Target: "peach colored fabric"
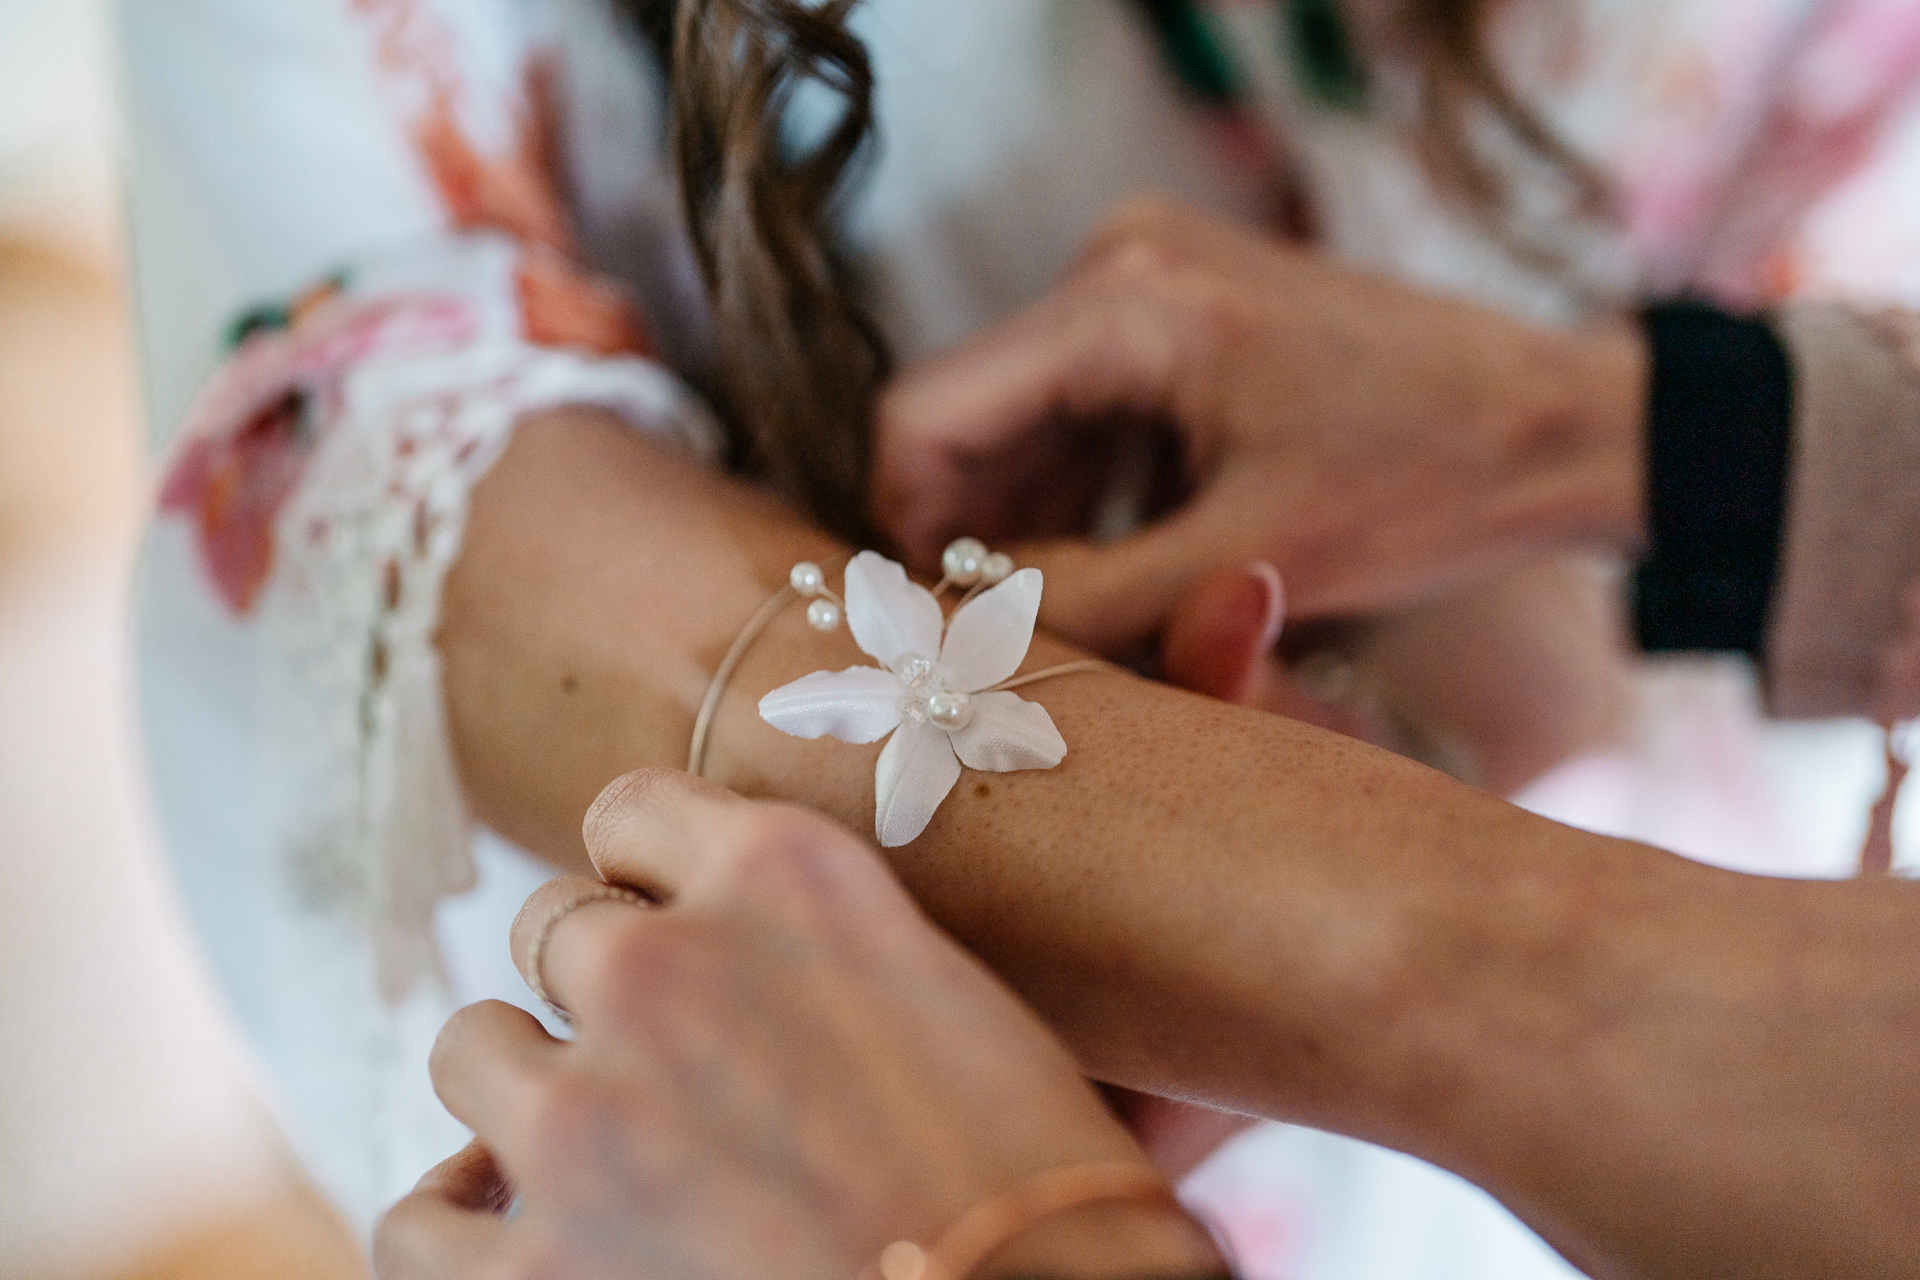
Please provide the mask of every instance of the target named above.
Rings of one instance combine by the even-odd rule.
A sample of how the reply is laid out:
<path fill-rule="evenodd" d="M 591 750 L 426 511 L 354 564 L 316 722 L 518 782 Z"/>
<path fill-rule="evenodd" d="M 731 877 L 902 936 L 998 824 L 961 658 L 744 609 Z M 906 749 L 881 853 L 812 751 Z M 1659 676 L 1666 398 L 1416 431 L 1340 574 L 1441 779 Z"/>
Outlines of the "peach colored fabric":
<path fill-rule="evenodd" d="M 1778 324 L 1795 366 L 1795 436 L 1781 572 L 1773 607 L 1766 669 L 1771 710 L 1788 717 L 1883 714 L 1879 682 L 1884 655 L 1903 634 L 1902 590 L 1920 576 L 1920 360 L 1920 320 L 1901 312 L 1868 313 L 1838 304 L 1787 308 Z"/>

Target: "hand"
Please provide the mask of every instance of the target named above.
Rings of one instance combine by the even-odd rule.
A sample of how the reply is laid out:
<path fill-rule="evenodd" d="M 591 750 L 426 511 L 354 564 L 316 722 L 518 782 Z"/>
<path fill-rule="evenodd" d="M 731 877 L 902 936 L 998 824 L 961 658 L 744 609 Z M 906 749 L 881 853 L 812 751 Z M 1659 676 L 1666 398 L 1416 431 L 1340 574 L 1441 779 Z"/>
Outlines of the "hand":
<path fill-rule="evenodd" d="M 688 775 L 652 770 L 627 776 L 604 793 L 586 821 L 588 849 L 604 877 L 659 899 L 658 910 L 613 902 L 581 906 L 554 925 L 540 963 L 548 990 L 579 1019 L 574 1043 L 551 1040 L 531 1017 L 499 1002 L 472 1006 L 450 1021 L 432 1057 L 434 1084 L 451 1111 L 477 1131 L 476 1145 L 435 1170 L 381 1224 L 375 1254 L 382 1280 L 525 1274 L 689 1280 L 747 1275 L 851 1278 L 897 1238 L 931 1242 L 966 1208 L 1051 1168 L 1091 1160 L 1145 1161 L 1084 1080 L 1071 1056 L 994 977 L 923 918 L 874 853 L 822 818 L 796 810 L 750 803 Z M 1218 1273 L 1222 1265 L 1206 1236 L 1186 1217 L 1166 1211 L 1112 1203 L 1045 1220 L 992 1260 L 986 1275 L 1014 1268 L 1063 1275 Z M 524 970 L 531 936 L 558 904 L 599 882 L 569 877 L 532 897 L 513 929 L 514 954 Z"/>
<path fill-rule="evenodd" d="M 1207 571 L 1260 559 L 1278 566 L 1296 618 L 1379 608 L 1425 596 L 1532 549 L 1580 540 L 1627 546 L 1640 536 L 1644 353 L 1628 327 L 1561 334 L 1355 271 L 1177 205 L 1153 199 L 1120 210 L 1049 297 L 958 350 L 903 374 L 879 407 L 875 516 L 915 559 L 928 560 L 958 531 L 990 539 L 1084 530 L 1118 423 L 1160 422 L 1177 432 L 1190 502 L 1164 521 L 1105 548 L 1067 542 L 1019 549 L 1019 560 L 1048 569 L 1047 626 L 1109 654 L 1159 630 L 1178 599 Z"/>

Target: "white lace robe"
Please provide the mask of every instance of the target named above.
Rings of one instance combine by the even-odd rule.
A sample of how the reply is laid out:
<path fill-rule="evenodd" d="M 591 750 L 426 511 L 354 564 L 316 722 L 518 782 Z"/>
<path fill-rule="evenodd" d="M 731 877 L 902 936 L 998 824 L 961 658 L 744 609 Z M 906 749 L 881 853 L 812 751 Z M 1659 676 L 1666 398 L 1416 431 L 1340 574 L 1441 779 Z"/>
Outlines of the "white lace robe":
<path fill-rule="evenodd" d="M 267 1069 L 298 1151 L 361 1225 L 465 1137 L 430 1094 L 425 1053 L 449 1010 L 482 995 L 529 1003 L 505 956 L 505 924 L 540 868 L 468 824 L 449 755 L 433 637 L 441 579 L 458 552 L 467 498 L 523 412 L 588 401 L 700 451 L 713 447 L 712 423 L 674 375 L 706 360 L 705 321 L 662 160 L 657 77 L 594 0 L 129 0 L 123 12 L 135 179 L 135 246 L 153 411 L 168 443 L 163 496 L 141 571 L 138 646 L 142 709 L 157 806 L 185 893 L 225 990 Z M 1187 104 L 1132 9 L 1113 0 L 870 0 L 857 21 L 875 54 L 883 148 L 848 222 L 886 330 L 905 359 L 941 348 L 1037 297 L 1115 200 L 1151 189 L 1252 218 L 1261 186 L 1211 115 Z M 1752 256 L 1749 229 L 1659 214 L 1710 206 L 1754 158 L 1739 151 L 1741 113 L 1701 102 L 1765 103 L 1804 37 L 1809 3 L 1690 4 L 1594 0 L 1570 29 L 1521 13 L 1510 41 L 1524 82 L 1554 96 L 1556 123 L 1632 182 L 1636 235 L 1575 245 L 1599 292 L 1623 297 L 1680 261 L 1732 275 Z M 1520 269 L 1427 189 L 1397 128 L 1391 77 L 1369 119 L 1313 107 L 1289 80 L 1274 5 L 1220 4 L 1215 28 L 1246 69 L 1245 117 L 1295 151 L 1337 253 L 1547 316 L 1577 316 L 1583 302 L 1561 282 Z M 1853 287 L 1865 261 L 1920 263 L 1908 224 L 1889 225 L 1861 193 L 1911 191 L 1913 129 L 1828 185 L 1770 246 L 1799 263 L 1796 287 Z M 1477 1198 L 1453 1214 L 1437 1179 L 1421 1195 L 1432 1275 L 1471 1274 L 1475 1231 L 1513 1255 L 1517 1230 Z M 1275 1269 L 1371 1231 L 1351 1196 L 1316 1235 L 1266 1233 Z M 224 344 L 232 314 L 337 273 L 339 281 L 265 316 L 236 354 Z M 1704 78 L 1697 102 L 1660 88 L 1677 68 Z M 1349 1180 L 1368 1156 L 1341 1154 L 1326 1166 Z"/>

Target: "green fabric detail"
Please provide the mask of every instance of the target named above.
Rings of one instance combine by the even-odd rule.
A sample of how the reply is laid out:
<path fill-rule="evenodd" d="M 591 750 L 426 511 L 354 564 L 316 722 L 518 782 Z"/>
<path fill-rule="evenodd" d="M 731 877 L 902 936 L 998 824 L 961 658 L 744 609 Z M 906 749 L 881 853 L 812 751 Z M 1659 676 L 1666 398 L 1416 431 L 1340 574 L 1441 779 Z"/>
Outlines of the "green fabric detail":
<path fill-rule="evenodd" d="M 291 326 L 293 303 L 273 303 L 258 305 L 248 309 L 230 323 L 224 335 L 224 348 L 229 352 L 238 348 L 248 337 L 260 330 L 285 330 Z M 316 288 L 331 288 L 338 291 L 346 291 L 351 283 L 351 271 L 345 267 L 325 276 Z"/>
<path fill-rule="evenodd" d="M 234 320 L 229 326 L 225 336 L 225 348 L 230 351 L 239 347 L 248 337 L 260 330 L 281 330 L 288 327 L 291 319 L 289 309 L 283 305 L 264 305 L 249 309 Z"/>
<path fill-rule="evenodd" d="M 1287 45 L 1300 87 L 1309 100 L 1331 109 L 1360 113 L 1366 109 L 1368 88 L 1366 69 L 1357 54 L 1337 0 L 1287 0 L 1285 7 Z"/>
<path fill-rule="evenodd" d="M 1190 0 L 1136 0 L 1136 5 L 1152 27 L 1166 59 L 1183 89 L 1192 97 L 1205 104 L 1223 107 L 1236 106 L 1244 90 L 1238 72 L 1214 33 L 1205 14 Z"/>

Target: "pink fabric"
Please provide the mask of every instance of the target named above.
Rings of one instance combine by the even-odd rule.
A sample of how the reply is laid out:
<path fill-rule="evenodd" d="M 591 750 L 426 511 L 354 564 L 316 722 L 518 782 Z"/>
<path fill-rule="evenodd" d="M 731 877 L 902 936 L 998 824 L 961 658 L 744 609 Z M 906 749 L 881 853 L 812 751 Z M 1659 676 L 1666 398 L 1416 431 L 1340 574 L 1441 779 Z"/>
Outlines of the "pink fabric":
<path fill-rule="evenodd" d="M 1902 0 L 1869 0 L 1802 7 L 1797 13 L 1763 0 L 1727 4 L 1710 38 L 1678 47 L 1657 65 L 1647 89 L 1649 111 L 1622 139 L 1617 153 L 1624 219 L 1632 245 L 1657 293 L 1695 286 L 1731 303 L 1756 304 L 1791 296 L 1807 274 L 1796 238 L 1811 209 L 1868 168 L 1891 125 L 1912 105 L 1920 73 L 1920 7 Z"/>
<path fill-rule="evenodd" d="M 389 297 L 360 302 L 329 298 L 300 318 L 292 330 L 257 330 L 216 374 L 189 412 L 175 459 L 159 494 L 159 510 L 193 520 L 203 572 L 228 609 L 236 615 L 249 614 L 274 567 L 274 528 L 282 507 L 297 489 L 318 433 L 335 415 L 341 378 L 376 351 L 400 354 L 452 349 L 472 339 L 477 327 L 472 308 L 457 298 Z"/>

